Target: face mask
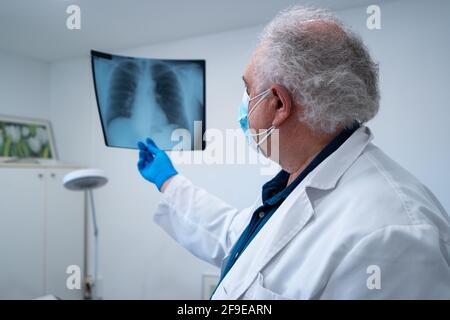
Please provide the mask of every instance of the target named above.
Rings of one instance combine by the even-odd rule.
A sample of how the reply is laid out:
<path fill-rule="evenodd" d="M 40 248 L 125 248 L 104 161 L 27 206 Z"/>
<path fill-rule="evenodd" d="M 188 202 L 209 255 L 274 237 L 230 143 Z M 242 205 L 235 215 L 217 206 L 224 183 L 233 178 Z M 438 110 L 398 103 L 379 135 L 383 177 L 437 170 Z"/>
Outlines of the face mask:
<path fill-rule="evenodd" d="M 256 144 L 257 152 L 261 144 L 268 138 L 275 128 L 275 126 L 272 126 L 262 132 L 256 133 L 251 133 L 249 126 L 249 118 L 251 114 L 263 100 L 270 93 L 270 89 L 268 89 L 263 92 L 257 95 L 250 99 L 245 89 L 239 111 L 239 119 L 240 125 L 249 143 L 255 142 L 253 138 L 262 135 L 266 135 Z M 248 110 L 249 102 L 257 98 L 259 98 L 249 113 Z"/>

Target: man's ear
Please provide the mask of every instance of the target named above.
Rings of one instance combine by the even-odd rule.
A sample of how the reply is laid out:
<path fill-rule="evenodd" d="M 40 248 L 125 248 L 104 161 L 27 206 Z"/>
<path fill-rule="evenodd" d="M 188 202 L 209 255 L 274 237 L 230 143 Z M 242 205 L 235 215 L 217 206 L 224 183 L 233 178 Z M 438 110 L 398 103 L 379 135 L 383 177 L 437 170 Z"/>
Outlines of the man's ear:
<path fill-rule="evenodd" d="M 275 109 L 275 115 L 273 120 L 272 125 L 278 128 L 290 116 L 292 112 L 292 101 L 291 96 L 289 92 L 286 88 L 282 86 L 277 84 L 272 84 L 271 91 L 274 99 Z"/>

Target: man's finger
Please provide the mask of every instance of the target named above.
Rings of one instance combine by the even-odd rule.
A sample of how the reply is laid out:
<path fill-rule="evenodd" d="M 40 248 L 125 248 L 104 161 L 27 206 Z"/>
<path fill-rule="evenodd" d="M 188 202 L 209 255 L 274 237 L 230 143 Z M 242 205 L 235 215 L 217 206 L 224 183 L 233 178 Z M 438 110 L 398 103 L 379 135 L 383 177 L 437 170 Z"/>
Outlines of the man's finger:
<path fill-rule="evenodd" d="M 137 145 L 139 149 L 145 151 L 147 148 L 144 142 L 140 141 L 138 141 Z"/>
<path fill-rule="evenodd" d="M 145 167 L 145 161 L 142 159 L 139 160 L 137 166 L 138 164 L 138 169 L 141 170 Z"/>
<path fill-rule="evenodd" d="M 154 141 L 150 138 L 148 138 L 146 139 L 147 145 L 147 149 L 154 154 L 155 154 L 161 151 Z"/>

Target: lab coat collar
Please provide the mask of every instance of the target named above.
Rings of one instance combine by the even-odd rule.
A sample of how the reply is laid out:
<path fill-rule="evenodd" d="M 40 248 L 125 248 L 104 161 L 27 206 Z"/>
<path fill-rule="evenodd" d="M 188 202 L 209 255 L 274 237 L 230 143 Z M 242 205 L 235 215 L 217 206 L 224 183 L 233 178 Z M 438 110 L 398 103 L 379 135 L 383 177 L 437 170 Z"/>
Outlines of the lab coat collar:
<path fill-rule="evenodd" d="M 326 190 L 334 188 L 342 175 L 360 155 L 372 138 L 370 130 L 363 126 L 357 130 L 331 155 L 308 175 L 286 199 L 273 215 L 267 224 L 255 237 L 222 281 L 214 294 L 213 299 L 239 299 L 257 278 L 260 272 L 268 262 L 290 242 L 292 238 L 302 230 L 314 214 L 313 206 L 306 191 L 308 187 Z"/>
<path fill-rule="evenodd" d="M 324 160 L 306 179 L 306 186 L 309 187 L 324 190 L 333 189 L 343 174 L 360 155 L 366 147 L 372 140 L 373 136 L 369 128 L 365 126 L 361 126 L 333 153 Z"/>

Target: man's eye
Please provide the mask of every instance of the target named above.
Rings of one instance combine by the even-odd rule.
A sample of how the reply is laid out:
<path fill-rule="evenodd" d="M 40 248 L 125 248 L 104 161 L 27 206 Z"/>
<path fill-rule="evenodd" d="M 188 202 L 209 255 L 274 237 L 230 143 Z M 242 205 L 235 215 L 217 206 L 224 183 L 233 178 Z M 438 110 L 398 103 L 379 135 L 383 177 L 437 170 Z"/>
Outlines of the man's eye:
<path fill-rule="evenodd" d="M 245 87 L 246 92 L 248 96 L 250 96 L 250 92 L 248 88 L 249 87 Z"/>

